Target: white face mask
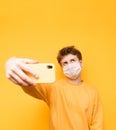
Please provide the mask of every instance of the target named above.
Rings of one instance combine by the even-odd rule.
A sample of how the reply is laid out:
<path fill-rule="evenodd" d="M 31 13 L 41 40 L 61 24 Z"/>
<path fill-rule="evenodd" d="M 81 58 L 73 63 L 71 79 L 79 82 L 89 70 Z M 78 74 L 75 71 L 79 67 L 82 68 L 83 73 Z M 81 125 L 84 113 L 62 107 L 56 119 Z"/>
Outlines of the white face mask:
<path fill-rule="evenodd" d="M 63 72 L 65 75 L 67 77 L 71 79 L 76 79 L 79 75 L 82 69 L 79 62 L 73 62 L 75 63 L 71 63 L 63 67 Z"/>

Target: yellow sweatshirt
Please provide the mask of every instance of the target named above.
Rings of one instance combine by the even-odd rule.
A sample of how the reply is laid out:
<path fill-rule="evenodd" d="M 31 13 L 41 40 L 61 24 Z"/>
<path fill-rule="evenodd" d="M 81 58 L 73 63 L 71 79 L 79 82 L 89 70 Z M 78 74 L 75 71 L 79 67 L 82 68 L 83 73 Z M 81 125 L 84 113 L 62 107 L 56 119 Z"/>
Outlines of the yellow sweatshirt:
<path fill-rule="evenodd" d="M 65 80 L 66 79 L 61 79 L 52 84 L 40 84 L 35 87 L 22 87 L 25 92 L 32 96 L 45 101 L 48 105 L 50 109 L 50 130 L 103 130 L 103 118 L 102 107 L 100 101 L 99 96 L 95 88 L 94 88 L 83 82 L 82 83 L 78 85 L 72 84 Z"/>

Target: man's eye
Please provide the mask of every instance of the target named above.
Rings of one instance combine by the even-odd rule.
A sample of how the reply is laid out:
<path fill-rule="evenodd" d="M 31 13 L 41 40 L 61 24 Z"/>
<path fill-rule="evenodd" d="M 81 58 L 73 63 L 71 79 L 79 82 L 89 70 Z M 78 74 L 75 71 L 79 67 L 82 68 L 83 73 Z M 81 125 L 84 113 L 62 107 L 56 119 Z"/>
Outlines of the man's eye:
<path fill-rule="evenodd" d="M 68 63 L 64 63 L 63 66 L 66 66 L 67 64 Z"/>
<path fill-rule="evenodd" d="M 71 62 L 74 62 L 76 60 L 72 59 Z"/>

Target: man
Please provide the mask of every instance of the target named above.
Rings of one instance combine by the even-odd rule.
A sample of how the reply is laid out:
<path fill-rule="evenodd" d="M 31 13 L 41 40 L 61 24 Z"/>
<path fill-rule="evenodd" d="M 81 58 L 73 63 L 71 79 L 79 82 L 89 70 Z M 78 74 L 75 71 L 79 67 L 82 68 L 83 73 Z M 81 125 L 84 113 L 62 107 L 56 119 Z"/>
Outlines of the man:
<path fill-rule="evenodd" d="M 102 108 L 98 94 L 95 88 L 92 87 L 87 84 L 83 81 L 81 80 L 82 60 L 82 56 L 80 51 L 73 46 L 69 46 L 62 48 L 59 52 L 57 56 L 58 63 L 59 63 L 65 76 L 65 78 L 59 80 L 52 83 L 41 84 L 37 84 L 30 78 L 26 75 L 26 71 L 27 72 L 31 74 L 36 78 L 39 76 L 34 72 L 28 67 L 27 68 L 27 64 L 35 64 L 38 62 L 35 60 L 16 58 L 11 58 L 7 61 L 6 66 L 6 75 L 8 79 L 9 79 L 16 84 L 20 85 L 25 92 L 30 95 L 36 98 L 44 100 L 48 105 L 50 109 L 50 130 L 103 130 L 103 115 Z"/>

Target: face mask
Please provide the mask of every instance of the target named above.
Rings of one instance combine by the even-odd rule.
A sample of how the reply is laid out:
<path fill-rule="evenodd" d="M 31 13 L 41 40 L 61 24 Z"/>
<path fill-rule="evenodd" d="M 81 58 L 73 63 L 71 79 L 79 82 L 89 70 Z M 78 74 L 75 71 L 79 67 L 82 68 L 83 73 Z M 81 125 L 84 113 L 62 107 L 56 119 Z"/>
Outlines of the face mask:
<path fill-rule="evenodd" d="M 63 67 L 63 72 L 65 75 L 65 76 L 70 78 L 71 79 L 76 79 L 79 75 L 81 71 L 82 68 L 81 67 L 79 61 L 78 63 L 76 62 L 72 63 L 71 63 Z"/>

